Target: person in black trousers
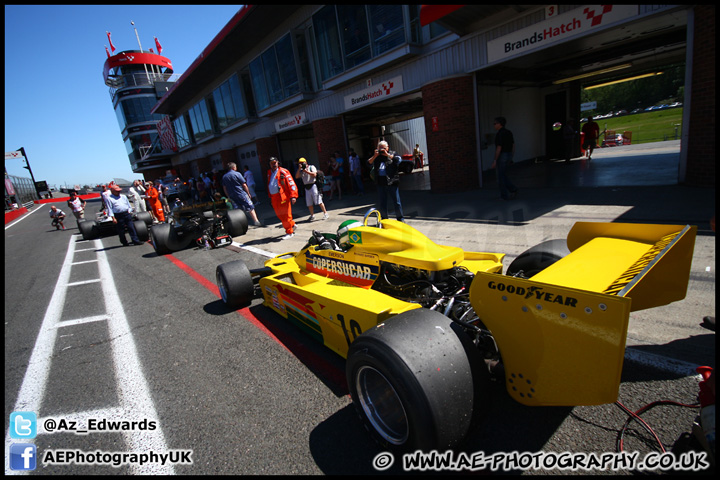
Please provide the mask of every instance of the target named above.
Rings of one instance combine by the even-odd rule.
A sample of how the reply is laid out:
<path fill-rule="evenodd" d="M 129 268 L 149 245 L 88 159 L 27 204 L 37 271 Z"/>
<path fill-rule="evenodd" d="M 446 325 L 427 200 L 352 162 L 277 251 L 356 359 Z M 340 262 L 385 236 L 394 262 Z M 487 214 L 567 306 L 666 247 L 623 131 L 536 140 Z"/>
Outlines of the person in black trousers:
<path fill-rule="evenodd" d="M 121 194 L 122 188 L 114 184 L 111 188 L 111 193 L 108 197 L 108 206 L 109 214 L 112 218 L 117 230 L 120 241 L 125 247 L 130 245 L 127 240 L 125 234 L 125 228 L 128 228 L 133 245 L 142 245 L 134 226 L 132 214 L 133 210 L 131 205 L 127 197 Z"/>

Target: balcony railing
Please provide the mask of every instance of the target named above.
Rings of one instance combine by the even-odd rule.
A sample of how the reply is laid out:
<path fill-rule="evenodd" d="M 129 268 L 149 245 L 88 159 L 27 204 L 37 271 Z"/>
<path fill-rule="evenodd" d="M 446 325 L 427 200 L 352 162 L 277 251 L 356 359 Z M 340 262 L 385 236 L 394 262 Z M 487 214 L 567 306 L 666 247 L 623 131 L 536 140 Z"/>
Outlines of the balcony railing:
<path fill-rule="evenodd" d="M 112 98 L 117 90 L 128 87 L 147 86 L 151 86 L 158 82 L 169 83 L 175 82 L 182 75 L 177 73 L 169 74 L 159 73 L 148 70 L 148 72 L 135 72 L 122 75 L 109 75 L 106 83 L 110 88 L 110 94 Z"/>

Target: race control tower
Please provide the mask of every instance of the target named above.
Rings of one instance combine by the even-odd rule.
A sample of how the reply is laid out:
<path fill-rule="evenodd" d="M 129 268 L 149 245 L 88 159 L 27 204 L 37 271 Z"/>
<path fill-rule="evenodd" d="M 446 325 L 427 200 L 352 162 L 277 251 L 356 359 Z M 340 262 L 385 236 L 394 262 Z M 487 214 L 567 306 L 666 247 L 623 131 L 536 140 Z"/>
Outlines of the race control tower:
<path fill-rule="evenodd" d="M 156 53 L 139 50 L 126 50 L 107 58 L 104 65 L 103 75 L 105 83 L 110 89 L 110 95 L 133 172 L 142 173 L 147 180 L 165 176 L 167 170 L 172 169 L 170 156 L 177 148 L 171 132 L 169 118 L 165 115 L 151 113 L 151 109 L 168 90 L 174 81 L 171 60 Z"/>

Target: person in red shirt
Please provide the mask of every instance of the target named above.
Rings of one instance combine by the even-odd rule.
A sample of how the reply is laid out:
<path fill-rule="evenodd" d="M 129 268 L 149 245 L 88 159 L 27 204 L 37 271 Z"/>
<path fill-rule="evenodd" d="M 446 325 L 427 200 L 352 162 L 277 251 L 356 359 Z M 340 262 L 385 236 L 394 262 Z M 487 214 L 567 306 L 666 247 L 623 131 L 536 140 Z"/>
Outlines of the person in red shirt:
<path fill-rule="evenodd" d="M 282 237 L 282 240 L 288 239 L 294 237 L 295 223 L 292 217 L 292 206 L 295 202 L 298 195 L 298 190 L 292 175 L 287 169 L 280 167 L 277 157 L 271 157 L 269 160 L 269 167 L 267 183 L 268 187 L 268 191 L 274 211 L 285 229 L 286 235 Z"/>
<path fill-rule="evenodd" d="M 597 141 L 599 137 L 599 125 L 594 121 L 592 116 L 590 116 L 587 123 L 584 124 L 581 131 L 584 135 L 583 148 L 587 153 L 587 158 L 590 159 L 593 151 L 597 144 Z"/>

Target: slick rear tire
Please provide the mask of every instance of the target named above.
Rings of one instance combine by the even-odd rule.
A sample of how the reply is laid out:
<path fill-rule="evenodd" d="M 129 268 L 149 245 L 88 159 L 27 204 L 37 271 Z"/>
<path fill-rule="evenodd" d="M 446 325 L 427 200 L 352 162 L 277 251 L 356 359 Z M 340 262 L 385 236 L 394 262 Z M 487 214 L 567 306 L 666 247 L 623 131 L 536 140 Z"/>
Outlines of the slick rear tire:
<path fill-rule="evenodd" d="M 136 214 L 136 220 L 144 222 L 148 227 L 152 226 L 153 222 L 153 220 L 152 216 L 149 212 L 145 211 L 141 211 Z"/>
<path fill-rule="evenodd" d="M 248 221 L 247 216 L 244 211 L 236 209 L 227 211 L 228 223 L 228 232 L 231 237 L 235 237 L 244 235 L 248 229 Z"/>
<path fill-rule="evenodd" d="M 81 221 L 79 224 L 79 229 L 82 236 L 84 240 L 90 240 L 95 239 L 99 237 L 99 230 L 96 221 Z"/>
<path fill-rule="evenodd" d="M 556 239 L 543 242 L 527 250 L 519 255 L 509 266 L 505 275 L 516 276 L 522 272 L 521 276 L 524 278 L 530 278 L 556 262 L 570 253 L 565 239 Z"/>
<path fill-rule="evenodd" d="M 470 339 L 460 326 L 438 312 L 421 309 L 398 315 L 359 336 L 349 348 L 346 365 L 346 375 L 354 406 L 373 438 L 384 448 L 405 452 L 418 449 L 443 451 L 461 443 L 475 425 L 479 412 L 487 407 L 488 375 L 484 362 Z"/>
<path fill-rule="evenodd" d="M 158 255 L 163 255 L 171 253 L 175 250 L 171 247 L 173 243 L 171 237 L 172 236 L 177 236 L 172 226 L 168 224 L 157 224 L 151 228 L 150 235 L 153 246 Z"/>
<path fill-rule="evenodd" d="M 133 221 L 134 226 L 138 237 L 141 242 L 146 242 L 149 238 L 149 230 L 147 225 L 143 220 L 138 219 Z"/>
<path fill-rule="evenodd" d="M 254 295 L 254 284 L 251 273 L 243 261 L 237 260 L 216 266 L 216 282 L 220 292 L 223 302 L 230 308 L 234 310 L 240 308 L 250 305 Z"/>

